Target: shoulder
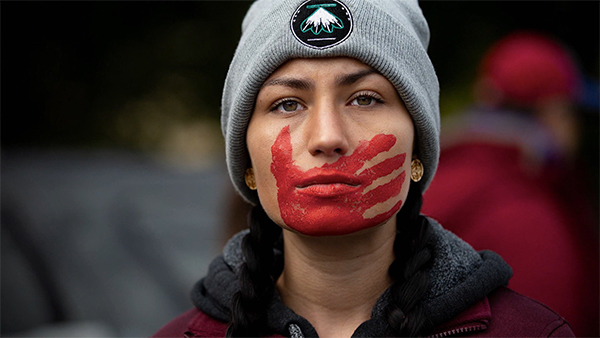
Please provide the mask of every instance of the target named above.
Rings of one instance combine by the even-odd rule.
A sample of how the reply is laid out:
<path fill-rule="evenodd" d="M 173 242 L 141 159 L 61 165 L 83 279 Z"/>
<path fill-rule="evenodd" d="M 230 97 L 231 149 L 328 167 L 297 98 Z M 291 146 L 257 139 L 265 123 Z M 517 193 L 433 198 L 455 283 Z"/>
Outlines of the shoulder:
<path fill-rule="evenodd" d="M 495 336 L 522 336 L 557 337 L 573 337 L 574 334 L 566 320 L 545 305 L 539 302 L 504 287 L 501 287 L 488 295 L 492 316 L 486 333 Z"/>
<path fill-rule="evenodd" d="M 173 319 L 152 336 L 157 338 L 184 337 L 215 337 L 219 336 L 224 337 L 227 329 L 227 324 L 219 321 L 209 316 L 198 309 L 194 308 Z"/>

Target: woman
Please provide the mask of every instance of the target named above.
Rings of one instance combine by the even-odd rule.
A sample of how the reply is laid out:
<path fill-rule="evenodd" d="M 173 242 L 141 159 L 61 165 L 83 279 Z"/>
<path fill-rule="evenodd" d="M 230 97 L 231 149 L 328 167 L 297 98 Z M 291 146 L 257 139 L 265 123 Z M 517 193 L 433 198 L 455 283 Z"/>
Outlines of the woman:
<path fill-rule="evenodd" d="M 195 286 L 192 297 L 196 307 L 168 324 L 155 336 L 276 336 L 363 337 L 469 334 L 483 336 L 572 336 L 570 328 L 562 318 L 544 306 L 504 287 L 511 275 L 510 267 L 493 252 L 478 252 L 433 221 L 420 214 L 421 195 L 433 178 L 439 151 L 438 81 L 426 52 L 429 36 L 427 24 L 416 1 L 267 0 L 254 2 L 243 22 L 243 34 L 228 74 L 223 95 L 222 126 L 226 140 L 228 169 L 236 190 L 254 207 L 248 219 L 250 229 L 231 238 L 222 255 L 212 263 L 207 276 Z"/>

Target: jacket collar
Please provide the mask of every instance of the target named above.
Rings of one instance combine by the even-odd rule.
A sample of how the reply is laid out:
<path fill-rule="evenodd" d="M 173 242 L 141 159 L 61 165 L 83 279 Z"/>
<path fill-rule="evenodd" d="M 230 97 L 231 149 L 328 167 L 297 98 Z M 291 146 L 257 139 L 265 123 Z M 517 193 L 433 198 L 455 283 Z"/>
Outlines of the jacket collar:
<path fill-rule="evenodd" d="M 431 286 L 424 300 L 424 309 L 435 327 L 451 322 L 458 316 L 466 323 L 469 318 L 480 318 L 476 316 L 470 317 L 463 315 L 464 311 L 480 303 L 492 290 L 507 284 L 512 272 L 510 268 L 497 254 L 489 251 L 477 252 L 466 243 L 430 219 L 433 232 L 432 241 L 434 263 L 430 271 L 431 279 Z M 238 290 L 237 273 L 244 260 L 241 251 L 241 241 L 246 232 L 242 232 L 234 237 L 225 247 L 224 254 L 212 263 L 207 276 L 197 284 L 192 294 L 193 301 L 198 308 L 212 317 L 227 323 L 230 319 L 229 306 L 234 293 Z M 275 332 L 288 332 L 290 324 L 295 324 L 307 335 L 316 334 L 312 325 L 282 304 L 276 294 L 268 315 L 269 327 Z M 372 318 L 359 327 L 366 335 L 376 335 L 383 326 L 383 310 L 389 298 L 386 291 L 380 298 L 373 310 Z M 281 243 L 277 243 L 274 248 L 275 256 L 281 255 Z M 449 328 L 450 332 L 456 328 Z"/>
<path fill-rule="evenodd" d="M 428 338 L 439 338 L 460 335 L 469 332 L 479 331 L 487 329 L 491 316 L 491 312 L 488 299 L 487 297 L 470 307 L 448 322 L 436 328 Z M 216 320 L 200 311 L 189 323 L 188 329 L 184 337 L 194 337 L 223 336 L 227 329 L 227 324 Z M 271 337 L 283 337 L 280 335 L 274 335 Z"/>

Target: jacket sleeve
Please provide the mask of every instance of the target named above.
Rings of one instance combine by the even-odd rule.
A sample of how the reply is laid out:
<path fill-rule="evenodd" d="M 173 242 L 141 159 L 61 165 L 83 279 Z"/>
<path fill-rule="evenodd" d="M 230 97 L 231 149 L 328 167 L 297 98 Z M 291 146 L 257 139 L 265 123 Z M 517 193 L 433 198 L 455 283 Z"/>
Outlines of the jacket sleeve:
<path fill-rule="evenodd" d="M 488 328 L 483 336 L 494 337 L 576 337 L 568 322 L 562 317 L 544 304 L 504 287 L 502 287 L 488 295 L 492 316 Z"/>
<path fill-rule="evenodd" d="M 563 321 L 563 323 L 556 328 L 549 336 L 550 337 L 575 337 L 575 335 L 571 328 L 567 322 Z"/>

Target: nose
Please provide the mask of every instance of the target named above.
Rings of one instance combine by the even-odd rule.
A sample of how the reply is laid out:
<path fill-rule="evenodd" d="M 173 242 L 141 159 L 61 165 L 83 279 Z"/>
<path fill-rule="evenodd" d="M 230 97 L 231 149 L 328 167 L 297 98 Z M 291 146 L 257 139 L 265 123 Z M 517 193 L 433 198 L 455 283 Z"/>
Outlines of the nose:
<path fill-rule="evenodd" d="M 328 156 L 335 155 L 345 155 L 349 149 L 349 142 L 347 136 L 347 131 L 344 125 L 344 121 L 341 112 L 332 105 L 321 105 L 310 112 L 307 126 L 308 140 L 308 150 L 312 156 L 324 155 Z"/>

